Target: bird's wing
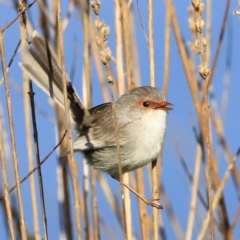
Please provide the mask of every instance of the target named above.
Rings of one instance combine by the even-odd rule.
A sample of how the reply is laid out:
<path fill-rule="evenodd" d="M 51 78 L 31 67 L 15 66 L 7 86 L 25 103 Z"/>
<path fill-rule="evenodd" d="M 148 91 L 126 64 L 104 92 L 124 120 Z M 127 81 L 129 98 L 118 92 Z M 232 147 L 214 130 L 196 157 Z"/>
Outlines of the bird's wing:
<path fill-rule="evenodd" d="M 114 121 L 112 109 L 112 103 L 104 103 L 93 108 L 89 109 L 92 119 L 90 127 L 81 133 L 77 138 L 72 148 L 76 151 L 83 151 L 95 149 L 104 148 L 112 146 L 116 146 L 116 142 L 115 131 Z M 122 124 L 117 117 L 119 132 L 119 138 L 122 145 L 126 139 L 126 135 L 124 131 L 124 126 L 129 123 Z"/>

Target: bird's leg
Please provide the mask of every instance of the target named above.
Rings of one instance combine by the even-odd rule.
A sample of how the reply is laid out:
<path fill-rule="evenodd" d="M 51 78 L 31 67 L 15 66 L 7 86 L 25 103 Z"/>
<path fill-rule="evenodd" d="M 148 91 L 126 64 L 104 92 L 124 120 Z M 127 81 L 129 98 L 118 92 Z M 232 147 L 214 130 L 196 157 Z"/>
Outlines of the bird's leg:
<path fill-rule="evenodd" d="M 143 197 L 129 186 L 127 185 L 123 182 L 121 183 L 127 188 L 138 197 L 148 205 L 152 205 L 150 206 L 155 207 L 158 209 L 163 209 L 163 206 L 158 202 L 156 202 L 160 200 L 160 198 L 154 199 L 147 199 Z"/>

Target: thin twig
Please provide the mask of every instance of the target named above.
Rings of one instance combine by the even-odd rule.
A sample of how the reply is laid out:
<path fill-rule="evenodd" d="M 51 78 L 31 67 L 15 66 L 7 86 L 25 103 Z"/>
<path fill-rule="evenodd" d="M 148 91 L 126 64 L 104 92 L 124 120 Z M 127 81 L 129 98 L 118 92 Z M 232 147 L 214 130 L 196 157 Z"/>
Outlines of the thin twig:
<path fill-rule="evenodd" d="M 32 119 L 33 131 L 34 140 L 36 159 L 37 165 L 41 164 L 40 163 L 40 156 L 38 138 L 38 134 L 36 120 L 35 108 L 34 101 L 34 95 L 35 93 L 33 91 L 32 82 L 30 79 L 29 84 L 29 95 L 31 106 Z M 47 240 L 48 238 L 48 234 L 47 221 L 45 203 L 44 192 L 42 176 L 41 167 L 39 167 L 38 170 L 38 176 L 39 186 L 40 196 L 42 211 L 42 215 L 44 230 L 44 239 Z"/>
<path fill-rule="evenodd" d="M 166 15 L 165 20 L 166 18 L 165 29 L 165 37 L 164 50 L 165 48 L 164 57 L 164 68 L 163 85 L 163 93 L 165 96 L 165 97 L 167 96 L 168 88 L 169 79 L 170 63 L 170 45 L 171 27 L 171 22 L 170 13 L 168 10 L 167 5 L 166 7 Z"/>
<path fill-rule="evenodd" d="M 120 206 L 119 208 L 118 200 L 117 196 L 113 194 L 113 192 L 110 187 L 104 176 L 98 172 L 97 172 L 96 176 L 99 183 L 108 202 L 108 203 L 112 209 L 113 213 L 114 212 L 117 219 L 121 227 L 122 229 L 123 227 L 122 220 L 122 216 Z"/>
<path fill-rule="evenodd" d="M 8 187 L 7 173 L 5 161 L 4 147 L 3 140 L 2 121 L 3 116 L 2 115 L 2 111 L 0 111 L 0 160 L 2 171 L 2 175 L 4 190 L 4 197 L 6 209 L 6 212 L 8 224 L 10 235 L 11 240 L 14 240 L 15 238 L 14 228 L 11 209 L 11 204 L 9 196 Z"/>
<path fill-rule="evenodd" d="M 200 145 L 198 143 L 197 145 L 197 149 L 195 165 L 194 176 L 192 187 L 192 197 L 189 209 L 188 225 L 187 229 L 186 240 L 190 240 L 192 239 L 192 235 L 194 223 L 195 214 L 196 210 L 197 200 L 198 191 L 198 187 L 200 172 L 200 167 L 202 156 L 202 150 Z"/>
<path fill-rule="evenodd" d="M 140 23 L 144 36 L 147 43 L 149 43 L 149 40 L 146 32 L 144 27 L 142 19 L 140 10 L 139 5 L 139 4 L 138 0 L 136 1 L 137 3 L 137 10 L 139 18 Z"/>
<path fill-rule="evenodd" d="M 29 9 L 36 1 L 37 1 L 39 0 L 34 0 L 34 1 L 27 6 L 27 7 L 22 10 L 21 11 L 18 15 L 18 16 L 13 19 L 8 25 L 7 23 L 7 26 L 3 29 L 0 31 L 3 33 L 15 22 L 18 20 L 18 19 L 22 14 L 23 13 Z"/>
<path fill-rule="evenodd" d="M 101 4 L 99 0 L 97 0 L 93 2 L 92 1 L 91 5 L 94 12 L 96 16 L 95 20 L 95 24 L 97 32 L 97 39 L 99 51 L 101 58 L 101 60 L 104 65 L 106 69 L 106 79 L 107 79 L 110 86 L 110 90 L 112 103 L 112 108 L 114 124 L 115 134 L 116 144 L 117 148 L 118 166 L 119 173 L 118 173 L 121 190 L 122 200 L 123 223 L 124 234 L 124 238 L 128 240 L 128 231 L 126 217 L 126 212 L 125 199 L 123 182 L 122 169 L 121 157 L 120 148 L 119 131 L 117 119 L 116 105 L 114 100 L 113 89 L 112 87 L 113 83 L 113 79 L 110 67 L 110 63 L 111 57 L 112 56 L 110 48 L 106 47 L 107 43 L 107 40 L 110 33 L 110 28 L 99 19 L 99 10 L 101 6 Z"/>
<path fill-rule="evenodd" d="M 120 10 L 119 1 L 115 0 L 115 19 L 116 39 L 116 65 L 118 84 L 118 95 L 119 97 L 123 95 L 125 91 L 125 82 L 123 70 L 123 57 L 122 50 L 123 44 L 122 37 L 123 37 L 121 25 Z M 130 191 L 126 188 L 124 188 L 124 194 L 126 213 L 126 224 L 128 227 L 127 235 L 127 239 L 132 239 L 132 235 L 133 231 L 132 226 L 133 226 L 132 221 L 131 199 L 130 195 Z M 129 185 L 129 174 L 131 173 L 125 173 L 123 176 L 123 182 Z M 130 15 L 131 8 L 129 8 L 129 13 Z"/>
<path fill-rule="evenodd" d="M 214 74 L 215 74 L 216 67 L 220 51 L 222 44 L 225 31 L 227 21 L 228 17 L 229 11 L 231 0 L 227 0 L 226 7 L 225 6 L 225 11 L 223 20 L 220 33 L 217 47 L 216 52 L 214 56 L 213 65 L 212 63 L 211 71 L 207 85 L 207 91 L 212 82 Z"/>
<path fill-rule="evenodd" d="M 69 112 L 69 108 L 67 94 L 67 84 L 65 67 L 64 62 L 64 50 L 63 35 L 61 9 L 61 4 L 60 0 L 58 2 L 57 12 L 58 12 L 57 16 L 58 22 L 58 33 L 60 49 L 60 53 L 62 76 L 63 87 L 64 101 L 65 110 L 66 118 L 66 122 L 68 133 L 67 131 L 68 136 L 69 156 L 69 161 L 71 172 L 73 186 L 74 196 L 74 201 L 75 213 L 77 229 L 78 239 L 82 239 L 81 221 L 80 207 L 78 193 L 78 181 L 77 174 L 73 152 L 73 146 L 71 130 L 71 126 Z"/>
<path fill-rule="evenodd" d="M 148 0 L 148 29 L 149 33 L 148 42 L 149 53 L 150 69 L 150 84 L 153 88 L 154 87 L 156 86 L 155 77 L 155 67 L 154 50 L 154 46 L 153 25 L 153 2 L 152 0 Z M 157 199 L 159 198 L 158 179 L 158 170 L 157 163 L 158 163 L 157 159 L 153 161 L 152 162 L 152 199 Z M 158 218 L 159 212 L 157 208 L 153 208 L 152 210 L 153 230 L 153 239 L 156 240 L 158 239 Z"/>
<path fill-rule="evenodd" d="M 20 222 L 21 236 L 23 240 L 27 240 L 27 231 L 25 223 L 23 206 L 21 189 L 20 184 L 19 170 L 18 163 L 17 152 L 15 138 L 13 121 L 12 108 L 11 98 L 10 93 L 8 79 L 6 68 L 6 64 L 4 48 L 4 43 L 1 28 L 0 30 L 0 49 L 2 64 L 2 69 L 4 77 L 5 89 L 6 94 L 6 98 L 8 113 L 10 132 L 11 141 L 12 147 L 12 155 L 14 167 L 14 173 L 17 187 L 17 191 L 18 205 L 20 217 Z"/>
<path fill-rule="evenodd" d="M 176 236 L 176 239 L 180 240 L 184 240 L 184 236 L 183 231 L 179 222 L 174 213 L 173 206 L 172 208 L 171 202 L 166 193 L 165 190 L 164 186 L 162 185 L 161 187 L 162 191 L 162 198 L 164 202 L 164 205 L 171 223 Z"/>
<path fill-rule="evenodd" d="M 215 195 L 213 199 L 212 206 L 213 211 L 214 211 L 221 196 L 223 190 L 225 186 L 233 168 L 238 158 L 238 154 L 234 159 L 231 164 L 229 164 L 228 168 L 225 173 L 223 178 L 218 189 L 217 190 Z M 204 239 L 205 235 L 206 232 L 209 227 L 210 216 L 209 212 L 208 212 L 206 217 L 203 223 L 202 228 L 199 235 L 197 239 L 200 240 Z"/>
<path fill-rule="evenodd" d="M 89 4 L 90 4 L 88 0 L 85 0 L 81 3 L 83 3 L 83 7 L 82 12 L 83 17 L 82 22 L 83 20 L 84 42 L 84 47 L 83 51 L 84 61 L 83 65 L 84 70 L 83 77 L 83 101 L 85 106 L 89 109 L 92 107 L 91 90 L 92 92 L 91 71 L 91 65 L 90 60 L 91 62 L 90 45 L 90 11 Z M 90 215 L 89 209 L 93 210 L 93 206 L 89 206 L 90 202 L 89 200 L 90 198 L 90 193 L 91 189 L 89 186 L 89 181 L 93 181 L 89 178 L 93 175 L 91 174 L 90 173 L 89 166 L 85 160 L 83 163 L 83 188 L 84 206 L 85 210 L 84 212 L 85 224 L 85 228 L 84 228 L 86 235 L 86 239 L 90 239 L 90 218 L 89 213 Z M 93 211 L 94 216 L 96 213 L 97 215 L 99 214 L 94 211 Z M 94 199 L 97 196 L 93 196 Z M 94 194 L 92 191 L 92 195 Z"/>
<path fill-rule="evenodd" d="M 39 165 L 38 165 L 29 172 L 25 177 L 20 180 L 20 183 L 22 183 L 28 178 L 43 164 L 60 145 L 64 139 L 66 135 L 67 131 L 65 131 L 65 132 L 58 144 L 51 150 L 45 158 L 41 161 Z M 10 193 L 17 188 L 17 185 L 13 186 L 10 190 L 9 188 L 8 193 Z M 5 197 L 5 195 L 4 195 L 0 197 L 0 201 L 2 201 Z"/>
<path fill-rule="evenodd" d="M 123 43 L 124 55 L 126 72 L 127 84 L 127 88 L 128 90 L 134 87 L 133 71 L 132 56 L 131 46 L 130 37 L 130 28 L 129 15 L 129 11 L 128 6 L 126 1 L 118 0 L 119 2 L 121 18 L 122 27 L 123 39 Z"/>
<path fill-rule="evenodd" d="M 178 145 L 177 141 L 175 141 L 175 146 L 179 159 L 184 170 L 190 182 L 193 184 L 193 177 L 189 169 L 183 156 L 182 155 L 182 154 Z M 201 193 L 199 189 L 198 190 L 198 197 L 203 206 L 206 210 L 208 209 L 208 205 L 204 199 L 204 198 Z"/>
<path fill-rule="evenodd" d="M 26 73 L 23 70 L 23 92 L 24 92 L 23 96 L 24 104 L 25 118 L 26 138 L 28 158 L 29 170 L 32 170 L 34 166 L 33 159 L 32 133 L 31 128 L 30 109 L 28 95 L 30 86 L 30 82 Z M 33 175 L 30 178 L 30 186 L 31 194 L 32 208 L 34 228 L 34 233 L 36 240 L 41 240 L 39 225 L 38 212 L 37 202 L 36 189 L 35 179 Z M 42 215 L 44 230 L 44 237 L 46 240 L 48 239 L 46 213 L 44 201 L 43 188 L 41 172 L 39 173 L 41 170 L 39 167 L 38 173 L 39 186 L 42 211 Z M 28 47 L 28 42 L 26 21 L 27 17 L 25 12 L 20 16 L 21 33 L 22 37 L 21 42 L 23 47 Z M 34 100 L 30 98 L 32 109 L 32 121 L 34 132 L 35 134 L 37 130 L 36 128 L 35 110 Z M 35 150 L 37 165 L 39 164 L 40 160 L 37 135 L 34 134 Z M 22 0 L 18 8 L 20 10 L 26 7 L 26 1 Z"/>

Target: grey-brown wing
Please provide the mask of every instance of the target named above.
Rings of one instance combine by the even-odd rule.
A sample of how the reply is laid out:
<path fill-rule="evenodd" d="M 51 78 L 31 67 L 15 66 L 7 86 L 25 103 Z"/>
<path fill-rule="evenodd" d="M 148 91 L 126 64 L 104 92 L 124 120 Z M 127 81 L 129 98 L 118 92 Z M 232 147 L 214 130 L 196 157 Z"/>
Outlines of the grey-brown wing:
<path fill-rule="evenodd" d="M 82 131 L 81 132 L 79 136 L 77 138 L 73 146 L 74 150 L 77 151 L 85 151 L 91 149 L 97 149 L 115 145 L 115 136 L 114 121 L 112 111 L 112 107 L 111 103 L 104 103 L 93 108 L 89 109 L 89 111 L 91 115 L 91 123 L 89 127 Z"/>

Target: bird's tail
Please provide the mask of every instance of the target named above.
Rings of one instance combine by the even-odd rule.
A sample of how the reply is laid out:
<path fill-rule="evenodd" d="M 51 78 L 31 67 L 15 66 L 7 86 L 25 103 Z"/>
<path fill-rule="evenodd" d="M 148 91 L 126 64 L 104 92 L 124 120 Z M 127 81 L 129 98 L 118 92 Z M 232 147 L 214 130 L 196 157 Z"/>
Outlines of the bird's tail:
<path fill-rule="evenodd" d="M 56 102 L 62 106 L 64 105 L 63 91 L 62 76 L 62 71 L 56 57 L 54 51 L 48 42 L 44 38 L 43 36 L 36 31 L 34 31 L 32 35 L 32 46 L 22 48 L 22 59 L 23 61 L 20 65 L 26 72 L 31 79 L 46 93 L 52 97 Z M 86 126 L 86 120 L 90 114 L 88 110 L 84 107 L 80 99 L 72 85 L 69 78 L 67 76 L 67 91 L 70 108 L 75 127 L 77 131 L 81 131 L 82 125 Z"/>

